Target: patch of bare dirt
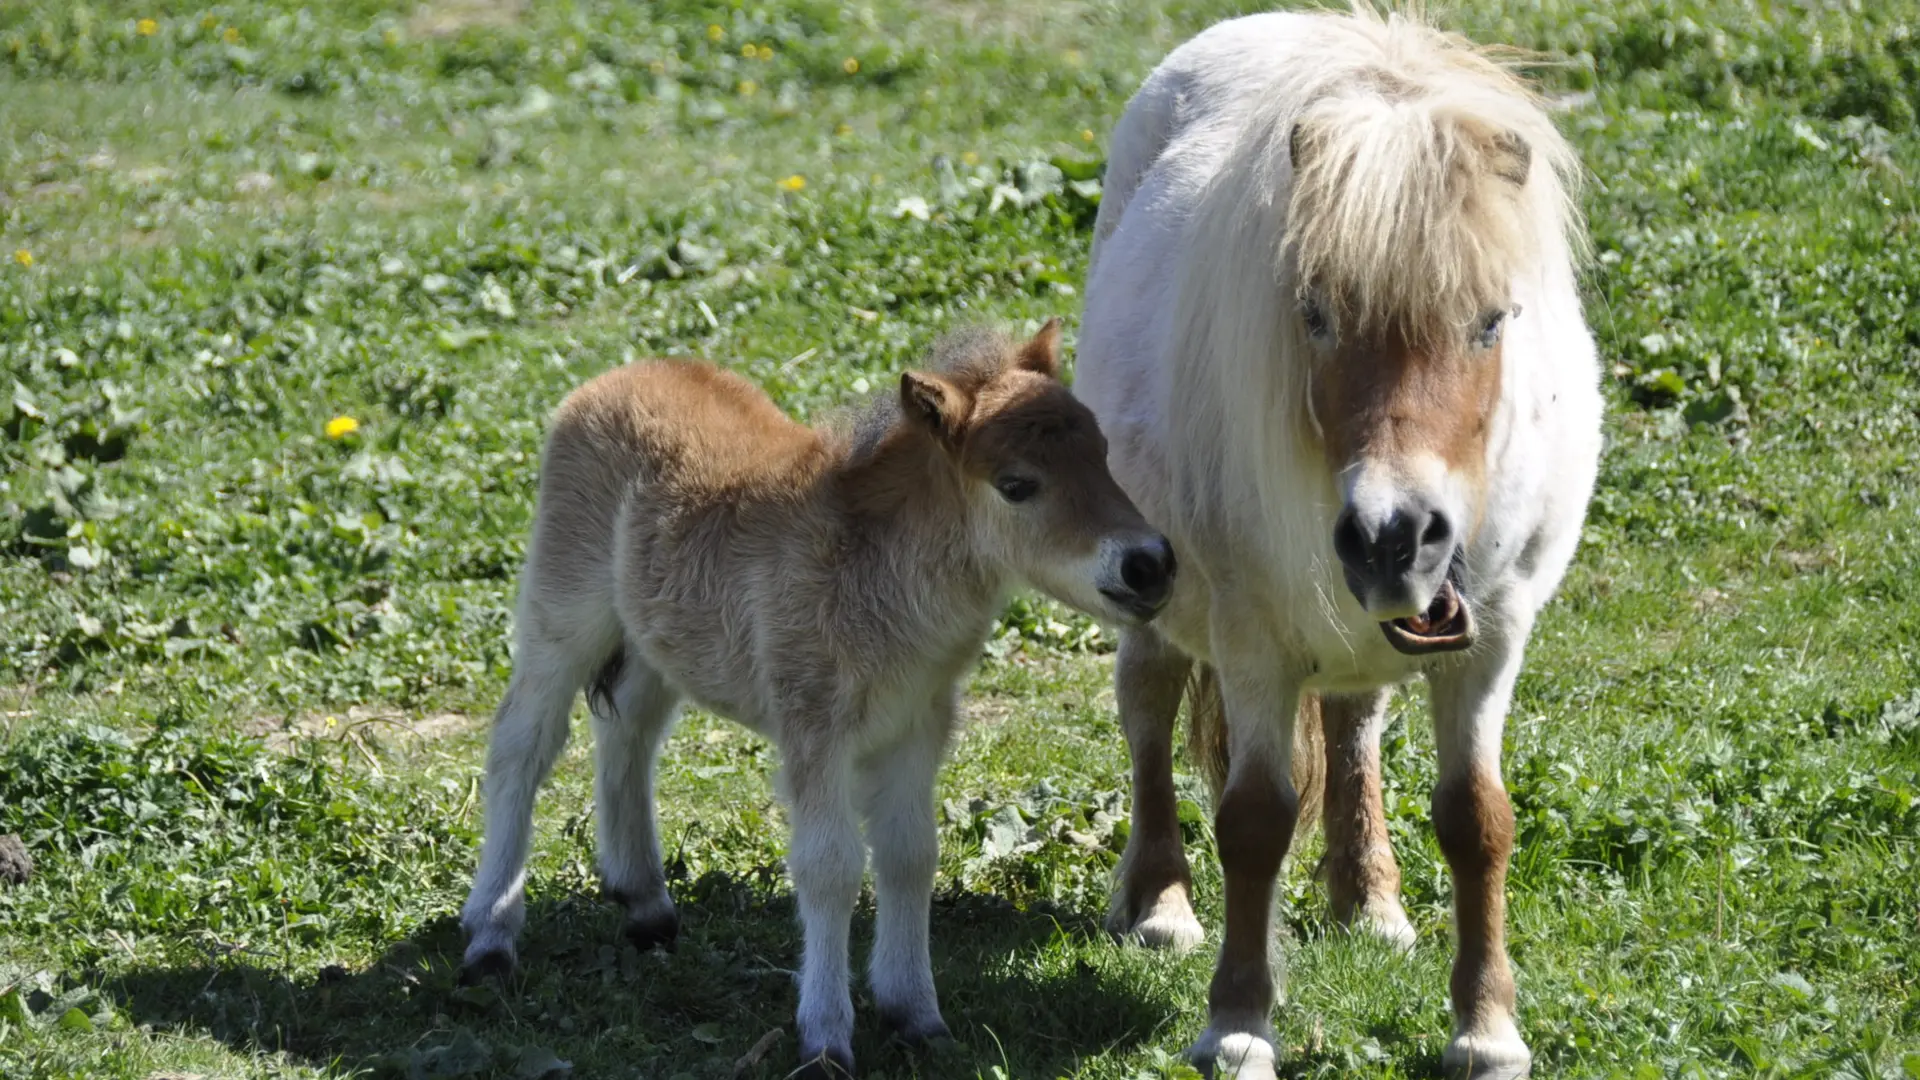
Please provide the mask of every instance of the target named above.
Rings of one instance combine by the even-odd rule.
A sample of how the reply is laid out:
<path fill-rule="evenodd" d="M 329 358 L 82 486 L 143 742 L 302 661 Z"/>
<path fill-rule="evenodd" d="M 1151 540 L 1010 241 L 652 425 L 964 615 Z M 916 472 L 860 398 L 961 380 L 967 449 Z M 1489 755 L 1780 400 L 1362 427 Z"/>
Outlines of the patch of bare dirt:
<path fill-rule="evenodd" d="M 1844 558 L 1837 552 L 1830 548 L 1823 548 L 1812 551 L 1801 551 L 1787 550 L 1776 553 L 1779 560 L 1798 573 L 1805 574 L 1814 573 L 1844 565 Z"/>
<path fill-rule="evenodd" d="M 419 6 L 407 24 L 409 33 L 422 37 L 439 37 L 452 36 L 475 27 L 504 28 L 516 24 L 527 9 L 527 0 L 436 0 Z"/>
<path fill-rule="evenodd" d="M 1000 724 L 1013 715 L 1016 708 L 1012 699 L 995 695 L 969 695 L 961 704 L 962 725 L 967 729 L 986 728 Z"/>
<path fill-rule="evenodd" d="M 33 872 L 33 862 L 21 838 L 16 835 L 8 834 L 0 837 L 0 886 L 24 884 L 31 879 Z"/>
<path fill-rule="evenodd" d="M 464 733 L 480 726 L 482 719 L 464 713 L 442 712 L 415 716 L 387 708 L 354 706 L 342 713 L 311 713 L 292 718 L 262 717 L 247 726 L 247 733 L 262 738 L 268 748 L 278 752 L 288 752 L 301 738 L 363 744 L 399 739 L 438 740 Z"/>

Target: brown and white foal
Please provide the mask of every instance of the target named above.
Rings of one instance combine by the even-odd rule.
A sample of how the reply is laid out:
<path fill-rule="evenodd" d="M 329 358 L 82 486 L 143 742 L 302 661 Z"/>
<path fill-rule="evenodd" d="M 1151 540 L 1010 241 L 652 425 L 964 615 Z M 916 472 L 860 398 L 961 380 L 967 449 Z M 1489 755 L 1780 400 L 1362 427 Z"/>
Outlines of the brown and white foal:
<path fill-rule="evenodd" d="M 897 399 L 882 399 L 847 433 L 797 425 L 745 379 L 693 362 L 646 362 L 610 371 L 577 390 L 560 406 L 546 452 L 532 542 L 521 580 L 513 677 L 495 723 L 487 766 L 485 848 L 462 922 L 471 936 L 464 963 L 476 975 L 511 969 L 520 924 L 534 797 L 565 743 L 574 696 L 586 688 L 594 725 L 600 861 L 607 895 L 626 906 L 629 938 L 644 947 L 673 940 L 679 923 L 666 887 L 654 814 L 653 767 L 679 703 L 688 699 L 774 740 L 782 757 L 780 788 L 792 815 L 791 869 L 804 930 L 798 1025 L 803 1062 L 820 1073 L 852 1069 L 848 928 L 865 869 L 861 824 L 875 863 L 877 914 L 870 983 L 883 1020 L 911 1042 L 945 1035 L 928 956 L 929 901 L 938 858 L 933 802 L 935 775 L 955 724 L 955 697 L 1011 587 L 1027 583 L 1094 615 L 1136 625 L 1151 619 L 1171 595 L 1173 553 L 1112 479 L 1097 422 L 1058 380 L 1060 325 L 1055 319 L 1026 343 L 979 331 L 950 336 L 935 347 L 932 371 L 903 374 Z"/>

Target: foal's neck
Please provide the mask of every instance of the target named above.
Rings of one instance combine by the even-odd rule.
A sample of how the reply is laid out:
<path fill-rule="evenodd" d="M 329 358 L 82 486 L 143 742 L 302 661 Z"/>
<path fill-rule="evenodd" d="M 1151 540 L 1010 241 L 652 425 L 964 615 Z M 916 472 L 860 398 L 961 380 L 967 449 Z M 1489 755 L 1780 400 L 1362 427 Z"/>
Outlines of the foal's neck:
<path fill-rule="evenodd" d="M 851 539 L 879 562 L 870 566 L 884 574 L 901 577 L 903 588 L 992 593 L 998 585 L 986 559 L 974 548 L 969 503 L 963 481 L 947 452 L 928 434 L 900 420 L 869 446 L 852 448 L 833 471 L 834 501 Z"/>

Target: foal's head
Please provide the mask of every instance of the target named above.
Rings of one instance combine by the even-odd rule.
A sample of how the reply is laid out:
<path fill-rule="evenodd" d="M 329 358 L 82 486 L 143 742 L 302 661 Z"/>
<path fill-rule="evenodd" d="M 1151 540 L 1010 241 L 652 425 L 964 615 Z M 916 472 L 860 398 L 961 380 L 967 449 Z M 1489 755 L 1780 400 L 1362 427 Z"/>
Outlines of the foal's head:
<path fill-rule="evenodd" d="M 1414 654 L 1464 649 L 1473 641 L 1473 616 L 1460 571 L 1463 547 L 1477 527 L 1486 499 L 1489 432 L 1502 394 L 1505 330 L 1518 311 L 1512 285 L 1568 227 L 1559 175 L 1567 159 L 1564 143 L 1522 93 L 1499 83 L 1418 88 L 1384 75 L 1378 84 L 1310 105 L 1290 130 L 1291 183 L 1287 240 L 1297 294 L 1290 321 L 1307 346 L 1307 408 L 1342 502 L 1331 540 L 1351 592 L 1399 651 Z"/>
<path fill-rule="evenodd" d="M 1176 562 L 1167 539 L 1148 525 L 1108 470 L 1106 442 L 1092 413 L 1059 382 L 1061 322 L 1054 318 L 1024 344 L 981 330 L 951 335 L 936 346 L 937 371 L 903 373 L 899 392 L 905 417 L 931 436 L 966 490 L 970 532 L 977 548 L 1025 582 L 1080 610 L 1128 622 L 1149 621 L 1171 595 Z"/>

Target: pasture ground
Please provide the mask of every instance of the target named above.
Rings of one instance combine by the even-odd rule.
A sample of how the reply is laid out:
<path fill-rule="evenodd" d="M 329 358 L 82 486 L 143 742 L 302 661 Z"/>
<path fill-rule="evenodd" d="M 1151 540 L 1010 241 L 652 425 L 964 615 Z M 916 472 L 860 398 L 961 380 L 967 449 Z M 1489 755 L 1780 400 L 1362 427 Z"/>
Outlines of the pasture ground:
<path fill-rule="evenodd" d="M 1104 134 L 1151 63 L 1232 3 L 766 0 L 105 3 L 23 0 L 0 9 L 0 831 L 23 836 L 37 873 L 0 893 L 0 1073 L 8 1077 L 414 1076 L 779 1077 L 791 1066 L 790 1021 L 797 940 L 766 745 L 702 715 L 680 727 L 663 780 L 665 832 L 685 928 L 677 953 L 638 955 L 617 943 L 617 913 L 596 899 L 584 726 L 543 799 L 523 976 L 505 987 L 456 988 L 457 908 L 476 854 L 483 725 L 509 670 L 506 627 L 545 415 L 571 385 L 630 356 L 681 351 L 722 359 L 807 416 L 887 386 L 942 326 L 1076 313 Z M 1446 17 L 1467 32 L 1571 57 L 1544 76 L 1592 173 L 1590 310 L 1608 365 L 1610 445 L 1579 562 L 1538 629 L 1509 730 L 1507 765 L 1519 823 L 1510 919 L 1524 1033 L 1549 1077 L 1920 1076 L 1920 213 L 1920 4 L 1744 0 L 1544 0 L 1526 7 L 1462 0 Z M 1015 606 L 972 685 L 971 724 L 943 781 L 941 894 L 933 915 L 937 977 L 958 1047 L 929 1059 L 888 1047 L 863 1009 L 856 1050 L 869 1077 L 1184 1076 L 1175 1054 L 1201 1029 L 1209 961 L 1115 947 L 1097 925 L 1124 828 L 1124 755 L 1108 691 L 1110 638 L 1043 603 Z M 1426 814 L 1434 770 L 1423 703 L 1403 694 L 1386 742 L 1388 801 L 1420 946 L 1406 957 L 1332 929 L 1303 859 L 1286 879 L 1291 990 L 1277 1017 L 1288 1076 L 1434 1076 L 1446 1032 L 1447 882 Z M 1205 812 L 1188 804 L 1203 919 L 1220 916 Z"/>

